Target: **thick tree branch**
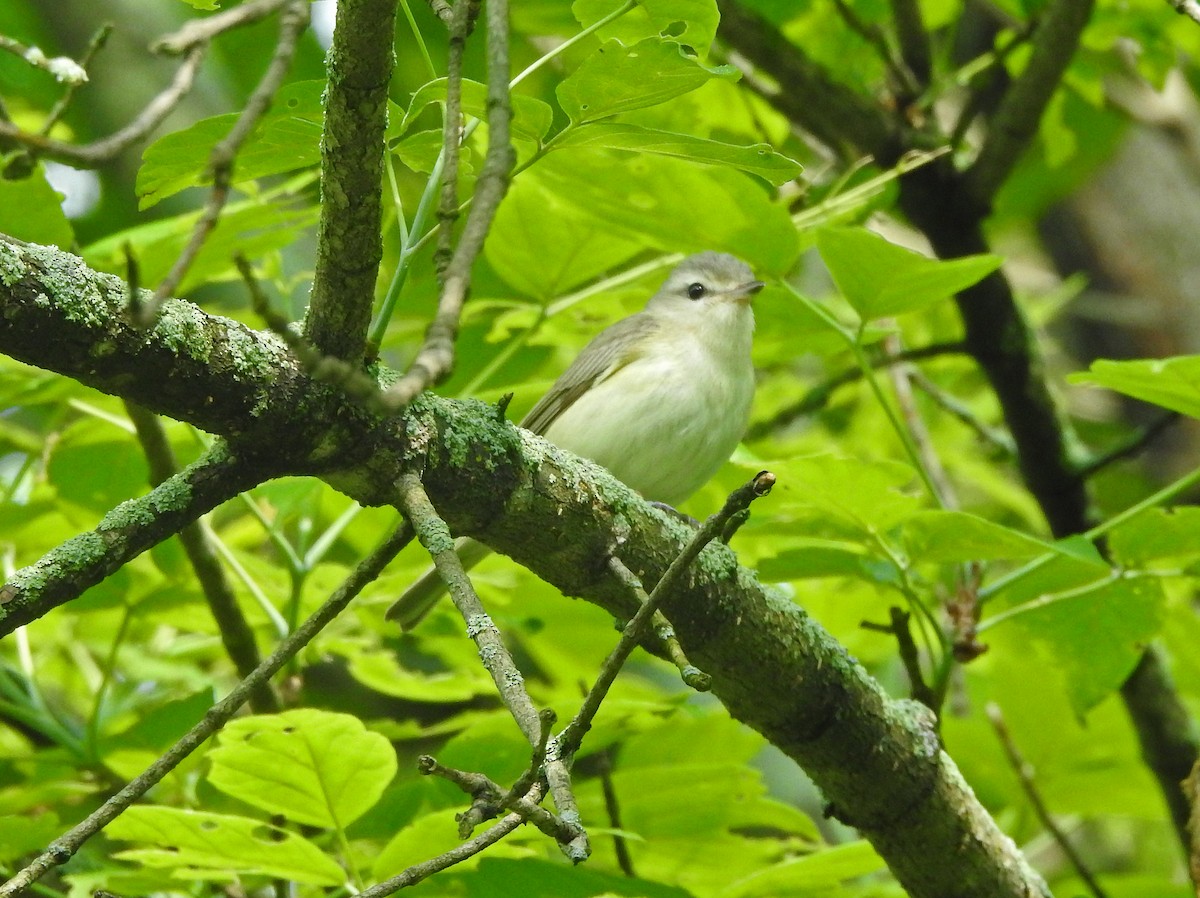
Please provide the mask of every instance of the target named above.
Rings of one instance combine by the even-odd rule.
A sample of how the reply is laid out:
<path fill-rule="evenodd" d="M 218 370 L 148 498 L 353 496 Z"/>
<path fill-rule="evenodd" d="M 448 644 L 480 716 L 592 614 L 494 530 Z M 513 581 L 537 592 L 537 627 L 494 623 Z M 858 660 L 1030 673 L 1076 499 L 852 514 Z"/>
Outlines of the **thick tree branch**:
<path fill-rule="evenodd" d="M 965 191 L 978 206 L 987 207 L 995 193 L 1003 184 L 1036 134 L 1043 114 L 1077 48 L 1081 34 L 1091 15 L 1095 0 L 1055 0 L 1047 9 L 1031 40 L 1032 52 L 1024 70 L 1009 86 L 996 112 L 990 121 L 986 139 L 976 159 L 965 175 Z"/>
<path fill-rule="evenodd" d="M 808 131 L 836 152 L 843 152 L 849 148 L 854 156 L 864 153 L 880 158 L 898 158 L 901 153 L 898 137 L 878 106 L 862 97 L 851 88 L 837 81 L 822 67 L 789 41 L 769 22 L 733 0 L 718 0 L 721 16 L 718 35 L 778 84 L 778 88 L 769 98 L 770 102 L 791 120 Z"/>
<path fill-rule="evenodd" d="M 940 747 L 930 717 L 910 703 L 892 701 L 825 631 L 790 600 L 760 585 L 723 544 L 709 544 L 689 568 L 664 607 L 691 659 L 712 676 L 713 692 L 735 716 L 758 730 L 806 769 L 828 798 L 833 813 L 860 829 L 888 862 L 901 884 L 918 898 L 978 894 L 1024 896 L 1048 894 L 1042 881 L 991 820 Z M 205 345 L 235 347 L 258 362 L 224 360 L 209 376 L 192 378 L 191 390 L 216 398 L 229 371 L 258 371 L 257 394 L 275 401 L 255 403 L 247 381 L 236 411 L 258 419 L 252 427 L 237 423 L 231 406 L 222 406 L 226 421 L 180 390 L 165 389 L 156 406 L 165 414 L 226 429 L 269 434 L 311 415 L 314 423 L 296 425 L 295 438 L 307 445 L 310 427 L 326 433 L 318 453 L 341 463 L 323 474 L 330 483 L 366 503 L 400 502 L 395 487 L 403 467 L 422 470 L 422 484 L 449 527 L 510 555 L 556 586 L 629 618 L 634 611 L 629 594 L 606 573 L 605 562 L 616 544 L 627 567 L 646 583 L 656 581 L 694 534 L 599 469 L 497 419 L 489 406 L 422 397 L 398 420 L 370 418 L 304 375 L 286 355 L 277 370 L 261 361 L 278 342 L 179 303 L 166 303 L 163 310 L 171 320 L 193 322 Z M 118 339 L 105 345 L 103 377 L 90 376 L 87 365 L 61 355 L 50 339 L 35 343 L 18 333 L 22 321 L 72 335 L 84 360 L 97 358 L 82 341 L 90 333 L 96 346 L 110 339 L 110 323 L 97 316 L 77 316 L 81 308 L 105 309 L 95 283 L 104 280 L 64 253 L 0 243 L 0 352 L 20 347 L 24 359 L 116 392 L 148 393 L 138 382 L 143 358 L 178 357 L 181 370 L 194 366 L 191 345 L 159 325 L 135 342 Z M 54 291 L 36 291 L 37 278 L 48 269 L 73 275 Z M 61 297 L 70 287 L 91 298 L 81 306 Z M 292 469 L 312 470 L 312 458 L 300 458 Z M 947 859 L 945 864 L 929 865 L 930 855 Z"/>
<path fill-rule="evenodd" d="M 343 0 L 339 3 L 334 38 L 328 55 L 329 83 L 325 97 L 325 116 L 321 146 L 321 213 L 318 227 L 316 264 L 305 329 L 306 338 L 323 354 L 357 364 L 363 359 L 379 264 L 382 256 L 381 219 L 384 136 L 387 118 L 388 87 L 393 67 L 395 0 Z"/>

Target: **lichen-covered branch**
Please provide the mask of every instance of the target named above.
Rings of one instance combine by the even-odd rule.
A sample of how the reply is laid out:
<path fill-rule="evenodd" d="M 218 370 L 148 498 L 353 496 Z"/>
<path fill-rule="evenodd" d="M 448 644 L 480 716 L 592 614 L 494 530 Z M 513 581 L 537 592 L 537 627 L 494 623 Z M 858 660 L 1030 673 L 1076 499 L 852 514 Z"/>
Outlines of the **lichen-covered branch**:
<path fill-rule="evenodd" d="M 261 467 L 248 463 L 229 452 L 225 444 L 218 443 L 189 467 L 159 484 L 147 495 L 124 502 L 106 515 L 94 530 L 75 537 L 53 549 L 36 562 L 16 572 L 0 590 L 0 637 L 48 612 L 54 608 L 78 596 L 140 554 L 170 536 L 226 500 L 261 481 L 265 476 Z"/>
<path fill-rule="evenodd" d="M 321 353 L 356 365 L 363 359 L 379 264 L 382 256 L 381 209 L 384 139 L 387 116 L 388 87 L 393 67 L 393 49 L 396 0 L 340 0 L 333 40 L 328 55 L 329 83 L 325 96 L 325 115 L 321 145 L 321 205 L 314 276 L 304 334 Z"/>

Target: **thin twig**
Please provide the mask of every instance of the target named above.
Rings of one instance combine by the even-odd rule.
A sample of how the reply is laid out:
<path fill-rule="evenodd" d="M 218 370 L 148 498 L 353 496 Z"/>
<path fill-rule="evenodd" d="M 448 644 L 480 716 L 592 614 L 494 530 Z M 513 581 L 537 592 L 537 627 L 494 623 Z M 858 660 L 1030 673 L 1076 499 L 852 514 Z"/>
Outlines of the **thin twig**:
<path fill-rule="evenodd" d="M 0 898 L 14 898 L 51 869 L 68 861 L 82 845 L 146 793 L 222 727 L 249 699 L 253 692 L 268 680 L 342 611 L 365 586 L 377 578 L 384 568 L 412 538 L 412 530 L 403 524 L 358 565 L 318 610 L 277 646 L 274 652 L 224 698 L 209 709 L 202 720 L 177 741 L 174 746 L 82 821 L 53 842 L 47 850 L 0 887 Z"/>
<path fill-rule="evenodd" d="M 1036 815 L 1053 839 L 1058 844 L 1071 865 L 1095 898 L 1106 898 L 1105 892 L 1045 805 L 1035 781 L 1033 768 L 1023 757 L 1006 725 L 1001 709 L 994 703 L 988 703 L 986 710 L 987 715 L 994 728 L 1009 761 L 1017 775 L 1023 790 L 1030 801 Z"/>
<path fill-rule="evenodd" d="M 919 459 L 936 491 L 936 497 L 941 507 L 948 509 L 957 509 L 959 505 L 954 488 L 930 436 L 929 431 L 915 404 L 912 389 L 913 369 L 908 365 L 893 365 L 886 368 L 906 427 L 917 449 Z M 903 351 L 899 337 L 894 334 L 884 339 L 888 357 L 894 358 Z"/>
<path fill-rule="evenodd" d="M 212 178 L 213 185 L 204 209 L 196 223 L 187 244 L 155 291 L 149 303 L 144 304 L 138 325 L 148 328 L 156 319 L 163 300 L 174 295 L 217 223 L 228 198 L 236 155 L 255 127 L 268 110 L 290 67 L 300 37 L 309 22 L 308 3 L 304 0 L 288 0 L 280 16 L 279 34 L 271 61 L 230 131 L 211 151 L 205 173 Z"/>
<path fill-rule="evenodd" d="M 54 126 L 65 112 L 69 106 L 76 92 L 83 82 L 77 81 L 68 81 L 63 93 L 52 107 L 41 127 L 40 132 L 43 136 L 48 135 Z M 97 53 L 103 48 L 114 27 L 112 23 L 104 23 L 93 36 L 84 52 L 79 59 L 79 65 L 85 72 Z"/>
<path fill-rule="evenodd" d="M 1134 456 L 1142 451 L 1170 426 L 1180 420 L 1181 416 L 1178 412 L 1166 411 L 1153 421 L 1138 429 L 1113 446 L 1093 457 L 1079 467 L 1080 476 L 1088 479 L 1113 462 Z"/>
<path fill-rule="evenodd" d="M 241 5 L 201 18 L 190 20 L 177 31 L 157 39 L 151 46 L 152 52 L 168 55 L 182 55 L 199 46 L 206 44 L 224 32 L 259 21 L 273 14 L 290 0 L 253 0 Z"/>
<path fill-rule="evenodd" d="M 104 164 L 134 144 L 143 140 L 173 112 L 190 90 L 204 53 L 204 46 L 197 46 L 189 51 L 178 68 L 170 85 L 150 101 L 133 121 L 108 137 L 83 145 L 75 145 L 38 134 L 24 132 L 10 122 L 0 120 L 0 139 L 8 139 L 23 146 L 35 155 L 53 159 L 80 168 L 95 168 Z"/>
<path fill-rule="evenodd" d="M 444 287 L 446 270 L 453 256 L 453 229 L 458 216 L 459 149 L 463 138 L 461 100 L 463 65 L 466 43 L 474 18 L 472 7 L 478 5 L 479 0 L 457 0 L 449 24 L 446 97 L 444 112 L 442 155 L 443 159 L 441 196 L 438 212 L 438 236 L 434 259 L 440 285 Z"/>
<path fill-rule="evenodd" d="M 340 387 L 349 398 L 380 414 L 387 411 L 380 401 L 381 393 L 376 382 L 365 372 L 340 359 L 321 354 L 297 329 L 292 327 L 292 322 L 271 307 L 269 299 L 259 283 L 248 260 L 240 254 L 234 256 L 234 261 L 250 294 L 252 308 L 263 320 L 271 331 L 282 339 L 305 371 L 314 379 Z"/>
<path fill-rule="evenodd" d="M 922 372 L 914 369 L 909 376 L 912 383 L 923 391 L 937 405 L 971 429 L 982 442 L 1008 457 L 1015 456 L 1017 450 L 1014 441 L 1005 431 L 989 425 L 983 421 L 966 405 L 942 389 Z"/>
<path fill-rule="evenodd" d="M 903 97 L 910 98 L 917 96 L 921 90 L 916 77 L 908 68 L 904 60 L 899 58 L 890 45 L 882 28 L 877 24 L 865 22 L 845 0 L 834 0 L 834 7 L 847 26 L 872 46 L 895 82 Z"/>
<path fill-rule="evenodd" d="M 769 493 L 777 480 L 771 472 L 763 471 L 730 495 L 721 510 L 709 517 L 670 565 L 633 617 L 625 625 L 617 644 L 606 659 L 594 685 L 589 691 L 576 715 L 552 742 L 552 753 L 567 759 L 577 751 L 599 708 L 624 663 L 649 631 L 649 627 L 655 613 L 676 588 L 686 570 L 705 547 L 720 535 L 727 521 L 737 512 L 748 507 L 753 500 Z M 610 560 L 610 570 L 619 576 L 624 572 L 634 576 L 614 555 Z"/>
<path fill-rule="evenodd" d="M 486 831 L 438 856 L 411 866 L 395 876 L 358 893 L 356 898 L 384 898 L 404 888 L 412 886 L 437 873 L 473 857 L 492 845 L 498 842 L 526 822 L 520 814 L 513 813 L 503 818 Z M 540 800 L 540 785 L 526 797 L 533 802 Z"/>
<path fill-rule="evenodd" d="M 606 749 L 598 753 L 597 759 L 599 776 L 606 810 L 611 828 L 618 831 L 613 834 L 614 846 L 618 866 L 627 877 L 636 878 L 636 873 L 626 839 L 619 832 L 623 827 L 619 801 L 611 776 L 611 751 Z"/>
<path fill-rule="evenodd" d="M 459 321 L 470 285 L 472 266 L 483 245 L 497 209 L 506 192 L 515 158 L 510 136 L 511 103 L 509 89 L 508 34 L 508 0 L 489 0 L 487 7 L 487 102 L 488 146 L 482 171 L 476 183 L 472 204 L 453 256 L 447 266 L 437 313 L 426 331 L 424 342 L 405 375 L 384 394 L 385 401 L 394 409 L 402 408 L 424 389 L 441 381 L 453 368 Z"/>
<path fill-rule="evenodd" d="M 454 541 L 444 520 L 438 515 L 417 474 L 407 473 L 400 476 L 397 485 L 399 506 L 413 527 L 419 540 L 432 557 L 435 567 L 447 586 L 453 601 L 467 625 L 468 634 L 477 645 L 481 660 L 488 671 L 504 704 L 531 745 L 538 746 L 543 738 L 539 714 L 524 686 L 524 679 L 503 642 L 497 629 L 482 605 L 454 549 Z M 586 834 L 579 824 L 579 819 L 566 765 L 549 753 L 545 774 L 561 818 L 571 831 L 571 838 L 559 842 L 560 847 L 575 863 L 585 859 L 590 851 Z"/>
<path fill-rule="evenodd" d="M 939 713 L 937 698 L 926 682 L 921 671 L 919 653 L 909 625 L 911 614 L 896 606 L 889 608 L 890 620 L 889 624 L 880 624 L 869 621 L 863 621 L 860 626 L 865 629 L 892 635 L 896 640 L 901 660 L 909 679 L 912 697 L 933 711 L 935 715 Z"/>
<path fill-rule="evenodd" d="M 768 420 L 752 425 L 747 434 L 747 439 L 751 440 L 767 436 L 801 418 L 818 413 L 827 406 L 837 389 L 857 382 L 865 376 L 862 368 L 855 366 L 831 377 L 809 389 L 800 401 L 781 410 Z M 912 349 L 906 349 L 895 355 L 882 354 L 872 358 L 872 367 L 877 368 L 928 358 L 965 353 L 965 347 L 960 341 L 926 345 Z"/>
<path fill-rule="evenodd" d="M 88 78 L 85 69 L 74 60 L 68 57 L 48 57 L 37 46 L 28 46 L 10 37 L 0 34 L 0 49 L 17 56 L 29 65 L 53 75 L 56 80 L 71 85 L 77 85 L 87 82 Z"/>

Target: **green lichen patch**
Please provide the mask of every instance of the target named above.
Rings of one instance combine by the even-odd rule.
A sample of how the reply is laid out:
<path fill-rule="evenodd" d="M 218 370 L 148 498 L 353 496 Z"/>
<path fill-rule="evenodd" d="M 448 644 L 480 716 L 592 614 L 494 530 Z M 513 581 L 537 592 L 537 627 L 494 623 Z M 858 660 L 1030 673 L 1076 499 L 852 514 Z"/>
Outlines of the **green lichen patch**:
<path fill-rule="evenodd" d="M 12 287 L 26 277 L 28 271 L 28 267 L 17 248 L 10 244 L 0 241 L 0 282 L 8 287 Z"/>

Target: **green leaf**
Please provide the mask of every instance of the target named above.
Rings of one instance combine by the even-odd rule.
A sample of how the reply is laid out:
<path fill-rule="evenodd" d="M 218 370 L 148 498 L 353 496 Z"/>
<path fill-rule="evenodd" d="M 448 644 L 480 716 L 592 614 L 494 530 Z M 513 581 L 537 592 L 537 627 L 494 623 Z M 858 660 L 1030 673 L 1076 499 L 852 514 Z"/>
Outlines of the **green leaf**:
<path fill-rule="evenodd" d="M 1079 587 L 1040 595 L 1005 612 L 1008 621 L 1024 630 L 1043 645 L 1052 659 L 1064 672 L 1071 704 L 1076 713 L 1082 716 L 1119 687 L 1125 681 L 1160 628 L 1164 612 L 1165 598 L 1159 580 L 1147 577 L 1110 577 Z"/>
<path fill-rule="evenodd" d="M 515 181 L 497 212 L 485 246 L 487 260 L 504 281 L 520 293 L 544 301 L 567 292 L 622 264 L 643 250 L 641 243 L 611 226 L 568 193 L 555 189 L 544 177 L 544 162 Z"/>
<path fill-rule="evenodd" d="M 293 243 L 299 234 L 316 222 L 318 211 L 316 206 L 299 207 L 283 203 L 256 199 L 228 206 L 193 262 L 177 293 L 183 296 L 202 284 L 239 277 L 233 259 L 238 254 L 257 259 Z M 87 247 L 82 254 L 86 262 L 99 269 L 122 275 L 127 268 L 123 248 L 127 241 L 134 247 L 144 285 L 157 284 L 167 273 L 189 239 L 199 213 L 188 213 L 120 231 Z"/>
<path fill-rule="evenodd" d="M 38 165 L 28 177 L 11 180 L 0 178 L 0 232 L 28 242 L 55 246 L 69 251 L 74 243 L 73 229 L 62 209 L 62 195 L 49 184 L 42 166 Z"/>
<path fill-rule="evenodd" d="M 595 122 L 565 132 L 562 140 L 555 143 L 554 148 L 594 146 L 670 156 L 707 164 L 730 166 L 760 177 L 777 186 L 796 178 L 803 168 L 799 163 L 774 151 L 766 144 L 739 146 L 689 135 L 655 130 L 638 125 L 613 122 Z"/>
<path fill-rule="evenodd" d="M 1149 509 L 1120 526 L 1110 534 L 1108 546 L 1113 556 L 1123 567 L 1135 567 L 1164 559 L 1172 559 L 1186 563 L 1193 562 L 1200 553 L 1200 508 L 1193 506 Z"/>
<path fill-rule="evenodd" d="M 905 544 L 910 556 L 919 561 L 942 562 L 961 562 L 979 560 L 1032 558 L 1056 550 L 1053 545 L 1018 531 L 965 512 L 928 510 L 916 513 L 902 525 Z"/>
<path fill-rule="evenodd" d="M 971 256 L 947 261 L 934 260 L 898 246 L 863 228 L 830 227 L 820 230 L 817 235 L 817 246 L 837 287 L 863 320 L 899 315 L 937 303 L 972 285 L 1000 267 L 1002 258 L 992 255 Z"/>
<path fill-rule="evenodd" d="M 737 71 L 731 66 L 706 67 L 678 43 L 649 38 L 629 48 L 610 40 L 583 62 L 576 71 L 558 85 L 556 92 L 560 104 L 571 120 L 577 124 L 659 104 L 692 91 L 714 78 L 737 79 Z"/>
<path fill-rule="evenodd" d="M 1098 360 L 1093 362 L 1088 371 L 1069 375 L 1068 382 L 1102 387 L 1200 419 L 1200 355 L 1165 358 L 1126 361 Z"/>
<path fill-rule="evenodd" d="M 313 80 L 289 84 L 281 89 L 271 109 L 257 125 L 238 153 L 232 174 L 232 183 L 239 184 L 262 177 L 314 166 L 320 161 L 320 139 L 324 113 L 322 99 L 325 82 Z M 187 128 L 164 135 L 145 150 L 135 188 L 140 198 L 139 208 L 143 210 L 187 188 L 212 183 L 206 171 L 209 158 L 215 145 L 226 137 L 238 118 L 235 113 L 202 119 Z"/>
<path fill-rule="evenodd" d="M 396 756 L 386 737 L 367 731 L 357 717 L 311 709 L 298 709 L 275 715 L 250 717 L 231 722 L 221 734 L 219 747 L 208 754 L 212 765 L 208 780 L 219 789 L 271 814 L 280 814 L 295 822 L 340 830 L 372 807 L 396 773 Z"/>
<path fill-rule="evenodd" d="M 631 898 L 690 898 L 696 893 L 680 887 L 585 867 L 573 867 L 537 858 L 496 858 L 489 856 L 483 858 L 475 870 L 463 873 L 460 877 L 465 898 L 497 898 L 501 896 L 520 896 L 524 898 L 592 898 L 596 896 L 627 896 Z"/>
<path fill-rule="evenodd" d="M 720 16 L 715 0 L 640 0 L 635 7 L 598 31 L 597 35 L 601 41 L 615 40 L 625 45 L 631 45 L 648 38 L 657 37 L 673 39 L 704 57 L 713 42 Z M 579 23 L 585 27 L 599 20 L 623 5 L 624 0 L 575 0 L 571 8 Z"/>
<path fill-rule="evenodd" d="M 893 562 L 867 550 L 864 545 L 845 543 L 838 545 L 815 545 L 784 549 L 774 556 L 763 559 L 758 566 L 759 575 L 764 581 L 773 582 L 831 577 L 852 577 L 876 584 L 897 584 L 901 581 L 900 573 Z"/>
<path fill-rule="evenodd" d="M 665 251 L 695 252 L 712 249 L 734 253 L 763 274 L 782 274 L 792 266 L 798 252 L 798 239 L 785 206 L 772 201 L 760 183 L 733 169 L 694 165 L 688 161 L 660 156 L 620 154 L 600 149 L 575 148 L 543 158 L 522 176 L 539 179 L 545 191 L 566 198 L 609 235 Z"/>
<path fill-rule="evenodd" d="M 753 873 L 736 882 L 721 892 L 721 898 L 773 898 L 780 895 L 805 895 L 838 894 L 848 881 L 884 870 L 886 865 L 868 841 L 860 840 L 823 849 L 803 856 L 791 858 Z"/>
<path fill-rule="evenodd" d="M 513 136 L 540 142 L 548 131 L 553 121 L 553 110 L 550 105 L 539 99 L 522 94 L 513 94 L 511 98 L 513 115 L 510 125 Z M 447 78 L 438 78 L 423 85 L 413 94 L 408 107 L 394 129 L 389 127 L 389 138 L 405 134 L 415 119 L 426 107 L 435 102 L 444 103 L 446 96 Z M 468 79 L 463 79 L 461 83 L 461 102 L 464 113 L 479 119 L 487 119 L 487 85 Z"/>
<path fill-rule="evenodd" d="M 119 858 L 136 861 L 148 867 L 174 869 L 181 878 L 193 878 L 198 874 L 208 876 L 226 876 L 230 873 L 252 873 L 269 877 L 328 886 L 341 886 L 346 877 L 338 864 L 303 837 L 246 817 L 201 812 L 158 806 L 135 806 L 128 809 L 108 826 L 105 832 L 110 838 L 137 843 L 142 846 L 118 853 Z"/>

